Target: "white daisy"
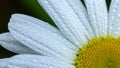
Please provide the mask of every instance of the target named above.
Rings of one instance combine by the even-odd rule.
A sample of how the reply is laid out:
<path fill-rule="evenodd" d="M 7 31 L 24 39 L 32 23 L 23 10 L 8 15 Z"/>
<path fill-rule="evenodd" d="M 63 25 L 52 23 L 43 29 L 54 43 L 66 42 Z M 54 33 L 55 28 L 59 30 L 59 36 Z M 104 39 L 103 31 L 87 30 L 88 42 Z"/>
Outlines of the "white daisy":
<path fill-rule="evenodd" d="M 13 14 L 8 25 L 9 31 L 11 32 L 4 33 L 0 35 L 0 44 L 5 48 L 11 51 L 20 54 L 10 58 L 0 59 L 0 68 L 120 68 L 120 9 L 120 1 L 118 0 L 112 0 L 109 12 L 107 10 L 106 4 L 105 0 L 85 0 L 85 7 L 80 0 L 38 0 L 38 1 L 42 7 L 43 7 L 53 20 L 57 26 L 59 28 L 56 28 L 52 26 L 47 23 L 32 17 L 26 15 L 20 14 Z"/>

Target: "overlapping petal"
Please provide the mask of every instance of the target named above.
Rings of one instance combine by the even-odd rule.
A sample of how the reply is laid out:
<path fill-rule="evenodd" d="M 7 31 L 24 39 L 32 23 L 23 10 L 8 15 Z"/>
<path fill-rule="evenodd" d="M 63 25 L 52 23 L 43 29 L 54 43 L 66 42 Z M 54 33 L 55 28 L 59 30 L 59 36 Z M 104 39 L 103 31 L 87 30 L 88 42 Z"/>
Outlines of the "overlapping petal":
<path fill-rule="evenodd" d="M 2 47 L 6 48 L 6 49 L 16 53 L 27 54 L 38 54 L 31 49 L 27 47 L 23 44 L 21 43 L 11 36 L 11 34 L 9 32 L 7 33 L 0 34 L 0 43 Z"/>
<path fill-rule="evenodd" d="M 28 47 L 39 53 L 44 55 L 49 56 L 55 57 L 63 59 L 67 61 L 69 61 L 73 60 L 73 59 L 75 56 L 75 51 L 73 50 L 77 50 L 76 47 L 73 47 L 75 46 L 62 37 L 58 30 L 56 29 L 44 22 L 39 20 L 25 15 L 16 14 L 14 15 L 13 15 L 10 21 L 9 25 L 9 29 L 13 37 L 14 37 L 22 43 L 26 45 Z"/>
<path fill-rule="evenodd" d="M 87 11 L 89 16 L 90 22 L 94 32 L 97 37 L 102 36 L 107 36 L 108 22 L 108 13 L 106 4 L 105 0 L 85 0 L 85 4 L 87 8 Z"/>
<path fill-rule="evenodd" d="M 77 0 L 38 0 L 40 4 L 47 12 L 56 24 L 60 30 L 64 35 L 64 36 L 77 46 L 80 47 L 82 47 L 83 44 L 87 42 L 87 40 L 94 36 L 94 35 L 91 28 L 90 24 L 88 22 L 85 9 L 81 2 Z M 84 27 L 85 26 L 87 27 Z"/>
<path fill-rule="evenodd" d="M 52 58 L 44 56 L 32 55 L 24 54 L 22 55 L 17 55 L 13 57 L 5 59 L 0 60 L 0 68 L 73 68 L 75 67 L 58 59 L 54 58 Z"/>

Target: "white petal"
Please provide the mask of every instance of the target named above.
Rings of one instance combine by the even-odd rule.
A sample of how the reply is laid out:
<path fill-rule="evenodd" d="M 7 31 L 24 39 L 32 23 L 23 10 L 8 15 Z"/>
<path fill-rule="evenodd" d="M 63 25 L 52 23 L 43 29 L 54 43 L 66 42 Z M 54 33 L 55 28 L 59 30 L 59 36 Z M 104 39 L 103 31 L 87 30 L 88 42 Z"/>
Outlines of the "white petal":
<path fill-rule="evenodd" d="M 0 60 L 0 68 L 73 68 L 75 67 L 70 64 L 64 62 L 58 59 L 48 57 L 35 55 L 18 55 L 13 57 L 12 57 L 8 59 Z"/>
<path fill-rule="evenodd" d="M 23 53 L 26 54 L 24 53 L 31 54 L 36 54 L 36 52 L 35 52 L 21 43 L 16 40 L 12 37 L 10 33 L 2 33 L 4 34 L 0 34 L 0 43 L 2 47 L 6 48 L 6 49 L 16 53 Z"/>
<path fill-rule="evenodd" d="M 94 34 L 90 23 L 89 22 L 88 15 L 87 11 L 84 6 L 80 0 L 65 0 L 68 1 L 69 4 L 72 8 L 78 17 L 81 22 L 84 26 L 88 32 L 91 38 L 93 38 L 95 34 Z"/>
<path fill-rule="evenodd" d="M 67 47 L 69 44 L 71 48 L 72 45 L 73 44 L 71 44 L 60 35 L 59 31 L 58 31 L 54 28 L 55 29 L 51 29 L 54 27 L 51 27 L 51 26 L 44 22 L 28 16 L 22 15 L 18 14 L 20 15 L 16 15 L 16 13 L 14 16 L 13 14 L 9 24 L 9 29 L 11 33 L 13 36 L 14 37 L 18 40 L 24 44 L 28 47 L 34 50 L 35 51 L 39 52 L 41 54 L 54 57 L 58 57 L 65 60 L 66 59 L 73 60 L 73 59 L 75 56 L 75 51 Z M 46 25 L 47 24 L 47 26 L 45 27 L 42 25 Z M 77 50 L 74 46 L 73 49 L 76 49 Z"/>
<path fill-rule="evenodd" d="M 92 37 L 90 36 L 91 35 L 93 35 L 93 33 L 87 20 L 86 17 L 87 16 L 84 16 L 86 13 L 82 12 L 85 11 L 84 9 L 80 10 L 82 8 L 84 8 L 82 4 L 80 3 L 76 3 L 80 1 L 76 0 L 68 0 L 70 1 L 64 0 L 38 0 L 42 7 L 44 8 L 54 21 L 60 30 L 64 35 L 66 37 L 73 43 L 78 47 L 82 47 L 80 46 L 82 45 L 86 42 L 88 42 L 86 41 Z M 84 25 L 88 25 L 88 27 L 87 29 L 87 26 L 85 29 Z M 89 31 L 87 32 L 88 28 L 89 28 L 90 28 Z M 79 10 L 80 12 L 82 13 L 78 14 Z M 91 34 L 90 34 L 90 35 L 88 33 L 90 31 Z M 81 16 L 79 15 L 83 15 L 83 16 L 79 17 Z M 84 20 L 81 19 L 85 18 Z M 77 9 L 79 9 L 78 12 Z M 82 23 L 85 22 L 84 24 Z M 78 5 L 79 4 L 81 5 Z"/>
<path fill-rule="evenodd" d="M 102 36 L 106 36 L 107 35 L 108 21 L 108 15 L 107 8 L 105 0 L 85 0 L 85 2 L 89 16 L 91 24 L 92 27 L 97 37 Z"/>
<path fill-rule="evenodd" d="M 108 28 L 109 35 L 115 36 L 116 37 L 120 36 L 120 1 L 118 0 L 112 0 L 110 7 L 109 16 L 109 30 Z"/>

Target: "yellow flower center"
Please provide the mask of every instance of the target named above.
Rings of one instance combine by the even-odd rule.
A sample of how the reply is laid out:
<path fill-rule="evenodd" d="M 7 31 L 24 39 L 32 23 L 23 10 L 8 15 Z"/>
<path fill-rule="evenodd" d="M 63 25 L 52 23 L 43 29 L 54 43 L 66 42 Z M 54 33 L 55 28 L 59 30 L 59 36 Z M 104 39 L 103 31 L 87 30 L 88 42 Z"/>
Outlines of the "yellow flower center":
<path fill-rule="evenodd" d="M 107 37 L 103 37 L 95 38 L 90 41 L 86 44 L 85 43 L 84 47 L 79 50 L 76 58 L 75 59 L 75 64 L 73 64 L 77 67 L 75 68 L 120 68 L 120 38 L 116 38 L 109 36 Z"/>

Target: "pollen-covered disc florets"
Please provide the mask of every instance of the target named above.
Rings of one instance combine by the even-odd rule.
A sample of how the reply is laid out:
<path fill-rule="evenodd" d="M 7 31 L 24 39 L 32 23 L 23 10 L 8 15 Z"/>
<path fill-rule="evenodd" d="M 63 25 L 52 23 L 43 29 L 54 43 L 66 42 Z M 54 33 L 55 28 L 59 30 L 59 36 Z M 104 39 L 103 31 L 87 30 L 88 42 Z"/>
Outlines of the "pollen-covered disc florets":
<path fill-rule="evenodd" d="M 90 41 L 86 44 L 85 44 L 83 48 L 82 48 L 78 51 L 77 56 L 75 59 L 75 64 L 73 64 L 77 67 L 75 68 L 120 68 L 120 38 L 116 38 L 109 36 L 107 37 L 103 37 L 95 38 Z"/>

